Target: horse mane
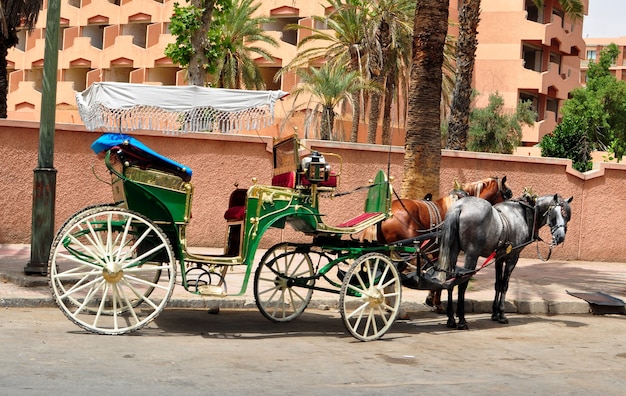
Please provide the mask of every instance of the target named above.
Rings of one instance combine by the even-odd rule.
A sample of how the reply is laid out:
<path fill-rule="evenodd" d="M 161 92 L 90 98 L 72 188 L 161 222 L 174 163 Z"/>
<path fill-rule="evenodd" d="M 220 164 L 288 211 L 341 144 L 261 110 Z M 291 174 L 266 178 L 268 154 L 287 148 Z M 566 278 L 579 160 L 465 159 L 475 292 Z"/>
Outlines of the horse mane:
<path fill-rule="evenodd" d="M 476 196 L 480 196 L 481 191 L 490 184 L 494 182 L 498 182 L 500 178 L 496 177 L 490 177 L 474 182 L 463 183 L 459 183 L 455 181 L 455 188 L 456 190 L 458 185 L 459 189 L 465 191 L 469 195 Z"/>

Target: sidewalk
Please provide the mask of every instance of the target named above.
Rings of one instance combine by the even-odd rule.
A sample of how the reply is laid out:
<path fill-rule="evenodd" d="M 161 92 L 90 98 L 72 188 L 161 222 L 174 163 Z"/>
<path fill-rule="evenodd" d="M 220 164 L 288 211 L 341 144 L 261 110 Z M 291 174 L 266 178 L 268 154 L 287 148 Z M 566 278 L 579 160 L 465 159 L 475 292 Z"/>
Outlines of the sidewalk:
<path fill-rule="evenodd" d="M 599 306 L 568 294 L 568 292 L 593 294 L 602 293 L 626 302 L 626 263 L 587 262 L 558 260 L 558 249 L 553 254 L 554 258 L 545 263 L 537 259 L 520 259 L 512 275 L 507 296 L 507 311 L 525 314 L 584 314 L 592 311 L 596 313 Z M 0 245 L 0 307 L 46 307 L 55 306 L 48 284 L 47 277 L 25 275 L 23 270 L 30 257 L 30 245 Z M 210 308 L 218 306 L 231 308 L 256 307 L 253 294 L 253 273 L 244 295 L 237 297 L 213 298 L 202 297 L 189 293 L 180 285 L 176 286 L 168 306 L 182 308 Z M 494 268 L 490 265 L 477 273 L 471 282 L 466 295 L 466 312 L 483 313 L 491 312 L 493 296 Z M 403 288 L 402 308 L 407 313 L 432 310 L 423 303 L 428 292 Z M 315 291 L 309 308 L 332 309 L 337 307 L 339 295 Z M 245 267 L 239 266 L 228 272 L 226 279 L 229 293 L 239 292 L 245 273 Z M 620 307 L 610 306 L 607 313 L 624 313 L 623 302 Z M 596 301 L 601 306 L 606 305 L 601 301 Z"/>

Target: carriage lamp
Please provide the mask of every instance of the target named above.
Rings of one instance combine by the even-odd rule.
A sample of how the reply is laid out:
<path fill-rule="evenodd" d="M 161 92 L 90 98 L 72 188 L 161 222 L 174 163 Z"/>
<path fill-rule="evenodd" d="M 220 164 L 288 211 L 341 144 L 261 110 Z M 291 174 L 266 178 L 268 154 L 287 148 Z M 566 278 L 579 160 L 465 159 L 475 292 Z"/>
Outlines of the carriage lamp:
<path fill-rule="evenodd" d="M 305 157 L 302 161 L 302 167 L 305 175 L 308 180 L 312 183 L 317 183 L 327 181 L 330 175 L 330 164 L 327 163 L 323 155 L 316 151 L 313 151 L 309 156 Z"/>

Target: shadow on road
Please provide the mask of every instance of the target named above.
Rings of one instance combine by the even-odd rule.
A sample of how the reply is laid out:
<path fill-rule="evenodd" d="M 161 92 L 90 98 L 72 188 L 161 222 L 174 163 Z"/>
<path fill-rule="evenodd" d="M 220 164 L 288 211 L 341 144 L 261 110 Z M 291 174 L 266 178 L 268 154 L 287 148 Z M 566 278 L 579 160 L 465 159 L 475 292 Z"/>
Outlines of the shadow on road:
<path fill-rule="evenodd" d="M 339 313 L 335 311 L 308 310 L 295 320 L 285 323 L 272 323 L 255 310 L 239 309 L 222 309 L 219 314 L 210 314 L 205 310 L 179 309 L 167 309 L 148 327 L 135 334 L 145 336 L 178 336 L 185 335 L 219 339 L 248 339 L 252 340 L 297 337 L 321 337 L 352 338 L 346 330 Z M 397 320 L 389 331 L 384 335 L 383 340 L 416 336 L 423 333 L 440 334 L 460 331 L 446 328 L 446 316 L 428 312 L 410 313 L 410 320 Z M 586 326 L 583 322 L 567 320 L 558 316 L 541 316 L 510 314 L 510 324 L 504 325 L 492 321 L 489 314 L 469 314 L 467 318 L 470 326 L 470 331 L 488 332 L 506 327 L 526 326 L 533 323 L 548 322 L 574 328 Z"/>

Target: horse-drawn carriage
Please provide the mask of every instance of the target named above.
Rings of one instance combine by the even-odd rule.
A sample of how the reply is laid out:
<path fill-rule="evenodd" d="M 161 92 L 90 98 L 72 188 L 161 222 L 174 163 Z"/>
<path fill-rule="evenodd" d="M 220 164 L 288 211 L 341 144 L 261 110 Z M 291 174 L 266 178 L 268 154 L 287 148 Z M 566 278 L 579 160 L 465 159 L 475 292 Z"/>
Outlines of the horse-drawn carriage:
<path fill-rule="evenodd" d="M 299 316 L 306 308 L 315 289 L 339 294 L 339 309 L 348 331 L 359 340 L 379 339 L 389 328 L 398 314 L 401 298 L 401 278 L 389 252 L 416 253 L 415 246 L 395 246 L 364 242 L 348 237 L 389 218 L 392 187 L 385 173 L 380 170 L 369 186 L 362 214 L 337 225 L 327 224 L 319 208 L 320 193 L 335 193 L 340 172 L 332 172 L 323 154 L 314 151 L 304 154 L 297 136 L 275 141 L 272 158 L 274 173 L 270 185 L 253 184 L 249 189 L 234 189 L 224 215 L 227 229 L 226 245 L 222 255 L 206 255 L 191 252 L 187 246 L 186 228 L 190 221 L 193 192 L 191 169 L 157 153 L 131 136 L 118 133 L 108 133 L 99 137 L 92 145 L 94 152 L 104 155 L 104 162 L 112 178 L 113 201 L 109 204 L 91 206 L 77 212 L 59 230 L 52 246 L 49 264 L 50 284 L 56 301 L 67 317 L 78 325 L 92 332 L 106 334 L 121 334 L 140 329 L 156 317 L 166 306 L 177 282 L 190 293 L 215 297 L 243 294 L 253 273 L 256 304 L 263 315 L 274 322 L 289 321 Z M 84 118 L 99 115 L 98 123 L 146 122 L 146 114 L 132 114 L 132 108 L 109 110 L 115 91 L 137 88 L 130 85 L 100 83 L 78 99 Z M 287 225 L 310 237 L 311 243 L 281 242 L 269 248 L 253 272 L 256 252 L 264 233 L 271 228 L 283 228 Z M 228 294 L 224 286 L 228 270 L 237 264 L 247 267 L 240 292 Z M 111 87 L 114 93 L 103 98 L 95 95 Z M 330 287 L 316 285 L 322 277 Z M 139 111 L 151 107 L 140 102 Z M 190 122 L 189 117 L 177 115 L 178 119 Z M 150 120 L 153 130 L 156 121 Z"/>
<path fill-rule="evenodd" d="M 190 221 L 194 189 L 191 169 L 152 150 L 133 137 L 118 132 L 101 135 L 92 145 L 93 151 L 103 155 L 105 165 L 111 176 L 112 202 L 82 209 L 69 218 L 58 232 L 51 248 L 48 273 L 55 301 L 70 320 L 88 331 L 103 334 L 122 334 L 138 330 L 156 318 L 165 308 L 177 283 L 193 294 L 214 297 L 243 294 L 253 273 L 255 303 L 261 313 L 273 322 L 286 322 L 297 318 L 306 308 L 315 290 L 338 294 L 341 317 L 350 334 L 362 341 L 378 339 L 391 327 L 399 312 L 402 286 L 427 289 L 440 289 L 452 274 L 438 269 L 424 242 L 434 235 L 429 234 L 391 243 L 368 242 L 352 237 L 371 227 L 379 225 L 392 215 L 392 184 L 382 170 L 366 187 L 367 195 L 360 215 L 336 225 L 327 224 L 319 206 L 320 194 L 336 194 L 341 172 L 333 172 L 323 154 L 304 148 L 296 136 L 277 140 L 273 146 L 273 176 L 269 185 L 255 183 L 248 189 L 234 189 L 224 215 L 227 231 L 224 253 L 215 255 L 198 254 L 188 250 L 186 228 Z M 174 108 L 177 100 L 214 100 L 215 90 L 200 91 L 194 86 L 193 98 L 185 97 L 186 91 L 176 92 L 146 92 L 147 87 L 128 84 L 99 83 L 77 96 L 81 116 L 90 129 L 105 127 L 119 130 L 137 128 L 180 130 L 187 127 L 194 129 L 229 128 L 245 119 L 253 127 L 273 110 L 273 103 L 281 95 L 268 93 L 263 100 L 251 100 L 245 92 L 227 92 L 226 107 L 215 102 L 204 108 L 189 105 L 181 112 Z M 309 243 L 281 242 L 270 247 L 257 264 L 255 255 L 264 234 L 271 228 L 282 229 L 288 225 L 309 238 Z M 234 266 L 245 266 L 245 274 L 240 291 L 229 294 L 225 287 L 226 273 Z M 165 111 L 151 102 L 157 100 L 171 103 Z M 410 275 L 402 274 L 399 268 L 417 268 Z M 209 91 L 210 99 L 201 97 Z"/>

